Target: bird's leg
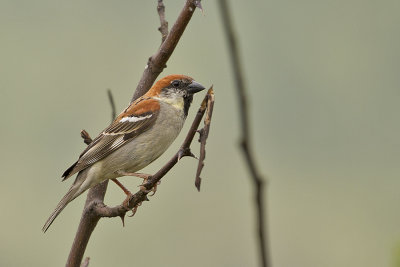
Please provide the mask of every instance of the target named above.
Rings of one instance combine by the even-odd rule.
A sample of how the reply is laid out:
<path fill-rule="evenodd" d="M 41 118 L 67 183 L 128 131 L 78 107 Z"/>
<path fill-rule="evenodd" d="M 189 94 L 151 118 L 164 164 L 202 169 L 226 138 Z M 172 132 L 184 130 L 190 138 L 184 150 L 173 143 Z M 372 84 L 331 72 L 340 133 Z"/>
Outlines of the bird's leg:
<path fill-rule="evenodd" d="M 147 183 L 147 182 L 152 176 L 152 175 L 141 173 L 134 173 L 134 176 L 138 177 L 143 178 L 143 182 L 140 186 L 140 190 L 147 193 L 151 191 L 152 191 L 152 194 L 149 196 L 154 196 L 157 190 L 157 187 L 160 183 L 160 181 L 158 182 L 157 183 L 151 190 L 147 190 L 145 186 L 143 185 Z"/>
<path fill-rule="evenodd" d="M 116 178 L 112 178 L 111 180 L 119 186 L 124 192 L 129 198 L 132 194 L 126 187 L 119 182 Z"/>
<path fill-rule="evenodd" d="M 149 193 L 150 191 L 153 193 L 149 196 L 154 196 L 157 190 L 157 186 L 162 182 L 160 181 L 158 181 L 153 187 L 151 190 L 147 190 L 147 188 L 143 185 L 147 183 L 147 179 L 150 179 L 151 177 L 150 175 L 148 178 L 144 180 L 142 184 L 140 186 L 140 190 L 146 193 Z"/>
<path fill-rule="evenodd" d="M 121 188 L 127 196 L 125 200 L 124 200 L 122 205 L 124 206 L 126 210 L 130 210 L 132 211 L 132 215 L 129 216 L 131 217 L 135 214 L 137 210 L 137 206 L 132 209 L 129 208 L 129 203 L 133 194 L 121 183 L 115 178 L 110 179 Z M 124 225 L 124 221 L 123 217 L 121 217 L 123 222 L 123 226 Z"/>
<path fill-rule="evenodd" d="M 144 192 L 149 193 L 150 191 L 154 192 L 149 196 L 153 196 L 156 193 L 157 189 L 157 185 L 161 183 L 159 181 L 151 190 L 147 190 L 143 185 L 153 176 L 149 174 L 139 173 L 131 173 L 122 171 L 118 171 L 117 173 L 122 176 L 133 176 L 138 177 L 143 179 L 143 183 L 140 186 L 140 190 Z"/>

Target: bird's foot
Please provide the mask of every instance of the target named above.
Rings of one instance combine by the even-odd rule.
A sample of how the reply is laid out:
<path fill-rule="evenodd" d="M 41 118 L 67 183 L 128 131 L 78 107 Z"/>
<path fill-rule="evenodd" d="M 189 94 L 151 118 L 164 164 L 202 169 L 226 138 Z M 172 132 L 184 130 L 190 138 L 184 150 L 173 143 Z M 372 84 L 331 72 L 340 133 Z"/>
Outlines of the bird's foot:
<path fill-rule="evenodd" d="M 154 196 L 157 190 L 157 185 L 161 184 L 160 183 L 160 181 L 158 182 L 157 183 L 153 188 L 149 189 L 145 186 L 150 178 L 152 177 L 152 175 L 143 173 L 133 173 L 121 171 L 118 171 L 117 174 L 123 176 L 133 176 L 138 177 L 143 179 L 143 183 L 140 186 L 140 190 L 146 194 L 151 192 L 153 193 L 149 196 Z M 118 183 L 120 184 L 119 181 Z M 124 191 L 125 193 L 125 190 Z"/>
<path fill-rule="evenodd" d="M 142 184 L 140 186 L 140 190 L 145 193 L 146 193 L 146 194 L 151 192 L 153 193 L 149 196 L 154 196 L 157 190 L 157 186 L 162 182 L 160 181 L 158 181 L 151 189 L 147 189 L 146 185 L 148 181 L 152 176 L 150 175 L 146 178 L 144 178 L 144 180 Z"/>
<path fill-rule="evenodd" d="M 130 207 L 130 202 L 133 197 L 132 193 L 131 195 L 127 195 L 126 199 L 123 201 L 122 205 L 127 211 L 131 211 L 132 213 L 133 214 L 127 216 L 129 217 L 133 217 L 135 214 L 139 206 L 141 206 L 142 202 L 138 203 L 135 207 L 131 208 Z"/>

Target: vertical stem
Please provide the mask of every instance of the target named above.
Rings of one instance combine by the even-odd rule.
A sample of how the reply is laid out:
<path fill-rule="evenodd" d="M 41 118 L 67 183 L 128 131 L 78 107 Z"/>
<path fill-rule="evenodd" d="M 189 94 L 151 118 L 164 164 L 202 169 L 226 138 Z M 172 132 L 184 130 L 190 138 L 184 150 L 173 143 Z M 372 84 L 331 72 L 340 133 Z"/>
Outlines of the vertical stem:
<path fill-rule="evenodd" d="M 241 60 L 239 54 L 238 43 L 236 38 L 230 13 L 227 1 L 225 0 L 218 0 L 223 24 L 226 35 L 231 61 L 232 69 L 238 97 L 238 102 L 242 135 L 240 144 L 249 170 L 254 188 L 254 201 L 256 209 L 257 219 L 257 233 L 259 245 L 259 252 L 261 260 L 261 266 L 265 267 L 269 267 L 269 260 L 266 234 L 265 227 L 265 217 L 266 217 L 264 205 L 264 182 L 256 167 L 254 158 L 251 147 L 251 140 L 248 109 L 245 80 L 244 77 Z"/>

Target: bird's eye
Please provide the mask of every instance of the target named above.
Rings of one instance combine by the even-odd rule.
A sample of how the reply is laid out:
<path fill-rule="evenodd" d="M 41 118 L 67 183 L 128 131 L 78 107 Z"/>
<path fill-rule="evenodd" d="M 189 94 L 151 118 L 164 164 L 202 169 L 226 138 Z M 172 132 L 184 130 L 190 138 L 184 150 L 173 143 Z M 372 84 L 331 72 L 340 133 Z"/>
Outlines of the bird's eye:
<path fill-rule="evenodd" d="M 178 88 L 180 85 L 180 81 L 179 80 L 175 80 L 171 83 L 173 87 L 174 86 L 176 88 Z"/>

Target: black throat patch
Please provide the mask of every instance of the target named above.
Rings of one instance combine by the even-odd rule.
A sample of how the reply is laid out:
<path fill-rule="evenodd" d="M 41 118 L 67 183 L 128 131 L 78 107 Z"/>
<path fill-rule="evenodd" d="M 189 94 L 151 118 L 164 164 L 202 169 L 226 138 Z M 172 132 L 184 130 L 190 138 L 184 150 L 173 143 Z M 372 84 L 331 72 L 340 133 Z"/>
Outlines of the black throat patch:
<path fill-rule="evenodd" d="M 184 97 L 184 114 L 186 118 L 188 114 L 188 111 L 193 100 L 193 95 L 190 94 Z"/>

